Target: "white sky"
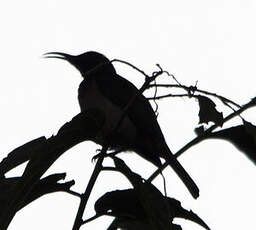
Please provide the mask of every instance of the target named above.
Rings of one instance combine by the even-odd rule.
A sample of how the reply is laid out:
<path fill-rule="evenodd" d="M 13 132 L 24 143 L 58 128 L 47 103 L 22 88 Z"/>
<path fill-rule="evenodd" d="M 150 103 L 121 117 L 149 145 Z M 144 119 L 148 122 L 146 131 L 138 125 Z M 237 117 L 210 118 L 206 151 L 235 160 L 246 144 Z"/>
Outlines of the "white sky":
<path fill-rule="evenodd" d="M 204 0 L 142 1 L 80 1 L 54 0 L 34 1 L 30 0 L 16 1 L 9 0 L 0 2 L 0 27 L 1 31 L 0 44 L 0 96 L 1 113 L 0 126 L 0 157 L 2 158 L 13 149 L 28 141 L 43 135 L 49 136 L 57 132 L 58 128 L 78 113 L 77 89 L 81 79 L 77 70 L 60 60 L 42 59 L 41 55 L 46 52 L 59 51 L 77 54 L 91 50 L 102 52 L 110 58 L 120 58 L 131 62 L 149 73 L 155 70 L 155 64 L 160 63 L 163 68 L 174 74 L 182 84 L 194 85 L 197 80 L 199 88 L 220 94 L 242 104 L 255 96 L 256 13 L 256 3 L 252 0 L 220 0 L 210 1 Z M 255 229 L 255 207 L 256 203 L 255 166 L 230 144 L 222 141 L 206 141 L 184 153 L 180 160 L 200 187 L 200 198 L 194 201 L 180 181 L 168 168 L 164 174 L 171 177 L 167 179 L 169 195 L 182 201 L 183 207 L 194 210 L 213 229 Z M 39 199 L 18 213 L 9 227 L 10 230 L 27 229 L 71 229 L 78 206 L 78 200 L 70 195 L 58 193 Z M 171 99 L 159 102 L 160 112 L 159 121 L 171 149 L 175 152 L 194 137 L 193 129 L 198 123 L 198 107 L 194 99 Z M 67 180 L 75 178 L 76 184 L 73 189 L 80 192 L 84 190 L 93 168 L 91 160 L 97 146 L 87 142 L 77 146 L 62 156 L 47 173 L 67 172 Z M 94 214 L 92 202 L 105 192 L 128 187 L 127 181 L 117 174 L 102 173 L 89 203 L 87 218 Z M 122 154 L 132 168 L 147 178 L 153 171 L 153 166 L 133 154 Z M 118 72 L 139 86 L 144 79 L 128 67 L 117 63 Z M 105 229 L 111 220 L 107 217 L 80 229 Z M 200 230 L 199 226 L 189 222 L 182 222 L 184 230 Z M 254 109 L 244 117 L 256 124 Z M 162 189 L 162 181 L 160 177 L 155 183 Z M 224 126 L 238 124 L 240 120 L 236 118 L 236 122 L 231 122 Z M 225 109 L 225 115 L 230 111 Z"/>

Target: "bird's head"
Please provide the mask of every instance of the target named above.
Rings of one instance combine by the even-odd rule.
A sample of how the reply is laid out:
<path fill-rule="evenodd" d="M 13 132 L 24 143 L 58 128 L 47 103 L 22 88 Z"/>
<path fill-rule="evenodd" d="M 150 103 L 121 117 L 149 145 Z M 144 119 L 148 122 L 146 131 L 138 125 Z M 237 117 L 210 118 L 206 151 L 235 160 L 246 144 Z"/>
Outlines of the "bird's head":
<path fill-rule="evenodd" d="M 62 59 L 67 61 L 79 70 L 82 76 L 85 77 L 89 71 L 92 71 L 93 69 L 102 68 L 107 69 L 111 71 L 115 71 L 114 67 L 110 61 L 104 55 L 94 51 L 90 51 L 79 55 L 72 55 L 60 52 L 51 52 L 44 54 L 45 59 L 46 58 L 55 58 Z"/>

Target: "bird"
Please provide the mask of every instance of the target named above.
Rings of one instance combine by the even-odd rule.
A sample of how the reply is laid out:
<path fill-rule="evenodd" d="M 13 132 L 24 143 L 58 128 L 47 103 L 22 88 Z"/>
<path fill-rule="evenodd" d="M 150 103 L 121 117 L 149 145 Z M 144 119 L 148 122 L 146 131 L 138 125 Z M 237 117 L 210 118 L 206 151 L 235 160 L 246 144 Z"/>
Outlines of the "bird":
<path fill-rule="evenodd" d="M 61 52 L 49 52 L 43 55 L 46 58 L 56 58 L 65 60 L 75 67 L 80 73 L 83 79 L 78 88 L 78 99 L 81 111 L 84 112 L 91 108 L 97 108 L 103 110 L 105 117 L 105 122 L 101 134 L 102 138 L 98 138 L 97 143 L 103 145 L 103 140 L 107 141 L 109 147 L 114 150 L 120 150 L 131 151 L 136 153 L 153 164 L 157 167 L 161 167 L 162 164 L 160 158 L 164 158 L 183 182 L 193 197 L 196 198 L 199 196 L 199 189 L 193 180 L 173 154 L 169 148 L 159 125 L 154 111 L 147 99 L 138 89 L 135 85 L 125 78 L 121 77 L 116 71 L 111 61 L 104 55 L 95 51 L 88 51 L 79 55 L 73 55 Z M 124 109 L 134 96 L 135 100 L 131 103 L 116 130 L 115 129 Z"/>

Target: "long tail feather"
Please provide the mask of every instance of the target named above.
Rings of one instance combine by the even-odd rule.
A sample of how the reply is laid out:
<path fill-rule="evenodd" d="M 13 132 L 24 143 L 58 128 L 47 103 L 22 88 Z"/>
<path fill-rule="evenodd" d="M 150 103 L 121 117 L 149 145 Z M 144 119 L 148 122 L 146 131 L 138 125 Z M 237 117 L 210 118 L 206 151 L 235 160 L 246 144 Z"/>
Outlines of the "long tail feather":
<path fill-rule="evenodd" d="M 193 180 L 183 167 L 176 158 L 171 152 L 168 147 L 167 145 L 166 147 L 166 151 L 163 152 L 161 157 L 163 157 L 168 163 L 183 182 L 191 194 L 195 199 L 199 197 L 199 189 L 195 182 Z"/>

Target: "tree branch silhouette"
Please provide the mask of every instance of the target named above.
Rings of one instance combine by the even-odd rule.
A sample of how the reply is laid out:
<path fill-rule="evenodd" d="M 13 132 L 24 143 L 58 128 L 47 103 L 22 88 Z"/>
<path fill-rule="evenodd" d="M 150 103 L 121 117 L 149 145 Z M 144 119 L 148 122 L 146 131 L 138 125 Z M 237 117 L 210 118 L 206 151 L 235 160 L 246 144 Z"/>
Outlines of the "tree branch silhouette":
<path fill-rule="evenodd" d="M 223 96 L 219 95 L 215 93 L 209 92 L 205 90 L 198 89 L 197 87 L 193 86 L 187 86 L 179 84 L 178 85 L 174 84 L 152 84 L 148 87 L 150 88 L 154 87 L 167 88 L 180 88 L 185 90 L 189 93 L 187 95 L 188 97 L 193 96 L 194 92 L 202 93 L 206 95 L 212 96 L 218 98 L 223 104 L 227 106 L 233 110 L 233 108 L 228 104 L 231 104 L 238 108 L 241 108 L 241 106 L 237 103 Z M 170 97 L 172 97 L 172 94 L 170 94 Z M 185 93 L 184 96 L 186 95 Z M 165 97 L 167 97 L 166 95 Z"/>
<path fill-rule="evenodd" d="M 94 186 L 98 176 L 101 171 L 102 163 L 104 159 L 104 154 L 105 154 L 107 150 L 107 146 L 106 145 L 102 148 L 101 152 L 102 154 L 98 159 L 93 172 L 91 176 L 85 191 L 81 196 L 81 200 L 80 203 L 75 220 L 75 221 L 72 229 L 75 230 L 81 229 L 80 228 L 83 223 L 83 219 L 82 219 L 84 211 L 90 195 Z"/>
<path fill-rule="evenodd" d="M 141 204 L 145 219 L 142 220 L 140 215 L 135 223 L 131 222 L 130 216 L 134 217 L 134 212 L 128 209 L 129 218 L 125 217 L 120 219 L 119 213 L 112 213 L 116 218 L 111 225 L 115 230 L 121 224 L 136 224 L 133 227 L 143 226 L 148 229 L 152 229 L 156 230 L 165 229 L 166 224 L 172 224 L 168 218 L 172 217 L 169 211 L 174 207 L 166 205 L 165 198 L 150 182 L 164 170 L 168 163 L 166 162 L 160 167 L 145 181 L 140 175 L 133 173 L 128 166 L 121 160 L 115 156 L 118 152 L 108 154 L 109 145 L 106 140 L 102 147 L 100 154 L 98 154 L 97 161 L 91 176 L 83 194 L 80 194 L 70 189 L 75 181 L 70 181 L 63 183 L 58 183 L 59 180 L 65 178 L 65 174 L 54 174 L 41 179 L 46 170 L 65 152 L 77 144 L 87 140 L 91 140 L 96 142 L 97 136 L 103 127 L 105 120 L 104 112 L 96 109 L 91 109 L 87 111 L 79 114 L 61 127 L 56 135 L 49 138 L 40 137 L 25 144 L 15 149 L 4 158 L 0 164 L 0 201 L 4 200 L 3 204 L 0 208 L 0 229 L 7 229 L 16 212 L 34 200 L 48 193 L 62 191 L 80 198 L 80 202 L 74 222 L 73 226 L 73 230 L 79 230 L 81 226 L 104 214 L 98 213 L 93 217 L 87 220 L 83 220 L 83 215 L 85 211 L 87 203 L 100 172 L 106 170 L 119 172 L 126 176 L 135 189 L 130 191 L 125 190 L 120 192 L 121 195 L 127 193 L 131 194 L 137 193 L 138 200 Z M 146 90 L 151 88 L 155 88 L 154 96 L 146 99 L 151 100 L 157 100 L 172 97 L 192 97 L 197 98 L 203 94 L 211 96 L 218 99 L 225 105 L 234 111 L 223 119 L 224 123 L 237 116 L 238 116 L 246 110 L 256 105 L 256 97 L 250 100 L 249 102 L 242 106 L 227 98 L 214 93 L 199 89 L 195 86 L 186 86 L 179 83 L 175 76 L 162 69 L 157 63 L 158 70 L 149 75 L 131 63 L 118 59 L 114 59 L 109 62 L 119 62 L 127 65 L 139 72 L 146 78 L 143 85 L 129 101 L 122 111 L 113 129 L 111 132 L 115 133 L 122 123 L 130 107 L 135 101 L 137 96 Z M 195 145 L 208 138 L 219 125 L 215 123 L 214 125 L 198 134 L 198 136 L 189 142 L 176 152 L 175 157 L 178 157 Z M 12 169 L 28 160 L 28 163 L 21 177 L 13 178 L 5 178 L 5 174 Z M 188 93 L 182 94 L 169 94 L 157 96 L 157 88 L 179 88 L 184 90 Z M 153 83 L 162 73 L 172 77 L 178 84 L 159 84 Z M 114 160 L 115 167 L 102 166 L 105 156 L 109 156 Z M 199 218 L 197 222 L 207 229 L 210 228 Z M 90 71 L 92 73 L 103 66 L 108 63 L 104 63 L 101 65 L 97 66 Z M 190 218 L 199 217 L 193 213 L 185 212 Z M 253 124 L 250 131 L 255 138 L 254 128 Z M 115 190 L 112 194 L 119 194 Z M 171 229 L 176 226 L 170 225 Z M 103 215 L 110 215 L 108 212 Z M 146 224 L 142 222 L 146 219 Z M 125 220 L 129 222 L 121 222 Z"/>
<path fill-rule="evenodd" d="M 20 177 L 12 191 L 16 192 L 11 193 L 7 200 L 8 206 L 0 216 L 0 229 L 7 229 L 7 228 L 15 214 L 18 210 L 22 203 L 24 203 L 28 196 L 41 177 L 46 171 L 62 154 L 75 145 L 85 140 L 90 140 L 94 139 L 99 129 L 103 123 L 104 119 L 100 111 L 88 111 L 88 114 L 79 114 L 68 123 L 64 124 L 60 129 L 57 135 L 43 140 L 45 141 L 37 141 L 38 145 L 37 148 L 33 142 L 32 147 L 33 154 L 24 154 L 29 148 L 27 144 L 25 144 L 25 149 L 20 147 L 9 154 L 12 159 L 6 158 L 0 163 L 1 176 L 3 179 L 5 173 L 25 160 L 29 160 L 21 178 Z M 26 155 L 26 157 L 22 157 L 21 161 L 19 152 L 22 156 Z"/>
<path fill-rule="evenodd" d="M 210 133 L 218 127 L 219 126 L 215 124 L 211 126 L 211 127 L 204 131 L 204 132 L 202 135 L 198 136 L 192 140 L 184 146 L 178 151 L 174 154 L 176 156 L 174 157 L 179 157 L 181 155 L 190 148 L 195 145 L 206 139 L 208 134 Z M 224 117 L 223 123 L 227 122 L 228 121 L 236 116 L 238 116 L 243 112 L 248 109 L 255 106 L 256 104 L 256 98 L 254 98 L 251 100 L 243 106 L 238 110 L 232 113 L 225 118 Z M 154 180 L 154 178 L 160 174 L 160 172 L 168 166 L 169 165 L 165 162 L 162 166 L 153 173 L 148 179 L 148 181 L 150 181 Z"/>

